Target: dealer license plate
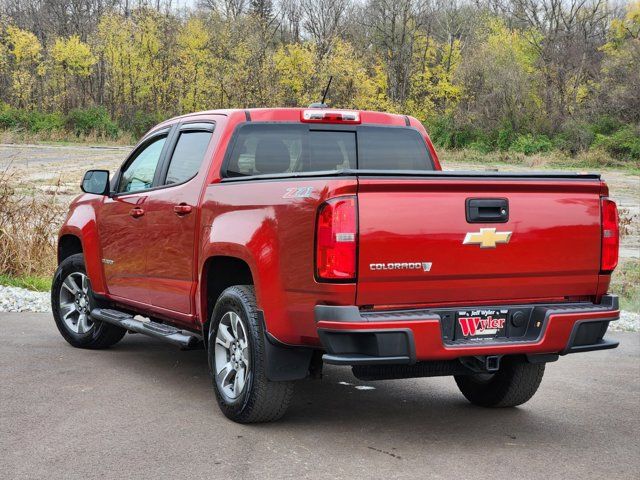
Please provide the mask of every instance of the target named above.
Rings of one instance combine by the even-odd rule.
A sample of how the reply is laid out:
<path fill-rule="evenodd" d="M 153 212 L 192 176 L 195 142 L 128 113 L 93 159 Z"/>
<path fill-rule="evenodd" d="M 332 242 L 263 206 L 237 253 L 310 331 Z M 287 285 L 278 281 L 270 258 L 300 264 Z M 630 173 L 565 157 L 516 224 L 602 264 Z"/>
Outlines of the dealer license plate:
<path fill-rule="evenodd" d="M 489 338 L 502 337 L 506 336 L 506 326 L 508 314 L 508 310 L 480 309 L 466 310 L 458 311 L 456 317 L 456 339 L 480 340 Z"/>

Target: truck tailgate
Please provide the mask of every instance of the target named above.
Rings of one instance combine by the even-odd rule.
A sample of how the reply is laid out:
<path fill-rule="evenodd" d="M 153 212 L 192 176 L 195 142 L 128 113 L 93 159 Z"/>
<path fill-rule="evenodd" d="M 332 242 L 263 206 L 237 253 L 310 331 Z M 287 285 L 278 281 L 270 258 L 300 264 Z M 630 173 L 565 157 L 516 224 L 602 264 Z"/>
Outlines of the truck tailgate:
<path fill-rule="evenodd" d="M 359 235 L 357 301 L 359 305 L 471 304 L 475 302 L 493 302 L 544 299 L 594 295 L 597 289 L 601 244 L 600 191 L 601 183 L 598 176 L 542 175 L 537 177 L 513 175 L 502 176 L 437 174 L 421 177 L 400 177 L 360 176 L 358 189 Z M 492 199 L 506 202 L 509 219 L 505 222 L 491 220 L 473 224 L 468 221 L 468 199 Z"/>

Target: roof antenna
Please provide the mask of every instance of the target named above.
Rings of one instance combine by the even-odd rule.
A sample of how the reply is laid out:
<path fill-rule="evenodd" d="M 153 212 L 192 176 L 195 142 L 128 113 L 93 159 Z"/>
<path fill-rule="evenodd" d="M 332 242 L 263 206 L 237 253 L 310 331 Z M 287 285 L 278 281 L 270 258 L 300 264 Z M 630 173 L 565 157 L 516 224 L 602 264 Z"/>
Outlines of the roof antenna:
<path fill-rule="evenodd" d="M 308 107 L 313 108 L 328 108 L 328 106 L 325 102 L 328 93 L 333 77 L 334 76 L 330 76 L 328 83 L 325 89 L 322 97 L 322 101 L 319 103 L 313 103 Z"/>

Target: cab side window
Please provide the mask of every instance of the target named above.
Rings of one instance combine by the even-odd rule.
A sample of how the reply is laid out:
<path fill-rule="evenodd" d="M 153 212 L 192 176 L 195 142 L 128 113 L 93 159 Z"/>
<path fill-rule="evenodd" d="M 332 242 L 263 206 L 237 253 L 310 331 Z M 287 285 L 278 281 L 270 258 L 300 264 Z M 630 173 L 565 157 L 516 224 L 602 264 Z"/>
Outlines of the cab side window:
<path fill-rule="evenodd" d="M 198 172 L 208 146 L 212 133 L 211 131 L 183 131 L 180 134 L 169 165 L 165 182 L 166 185 L 182 183 L 194 177 Z"/>
<path fill-rule="evenodd" d="M 138 152 L 130 163 L 123 170 L 118 187 L 117 192 L 135 192 L 148 189 L 152 187 L 154 177 L 167 136 L 163 135 L 158 137 Z"/>

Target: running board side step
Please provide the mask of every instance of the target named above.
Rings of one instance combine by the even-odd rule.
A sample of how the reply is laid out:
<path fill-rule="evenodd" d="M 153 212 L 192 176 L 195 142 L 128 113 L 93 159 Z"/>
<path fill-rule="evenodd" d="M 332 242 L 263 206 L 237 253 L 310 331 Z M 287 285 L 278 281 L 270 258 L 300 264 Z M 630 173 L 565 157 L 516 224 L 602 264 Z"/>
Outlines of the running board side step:
<path fill-rule="evenodd" d="M 92 319 L 112 324 L 130 331 L 146 335 L 163 340 L 178 346 L 184 349 L 191 349 L 197 347 L 202 341 L 201 337 L 191 332 L 185 331 L 169 325 L 156 322 L 150 320 L 144 321 L 136 319 L 133 315 L 113 309 L 106 309 L 96 308 L 91 311 L 90 315 Z"/>

